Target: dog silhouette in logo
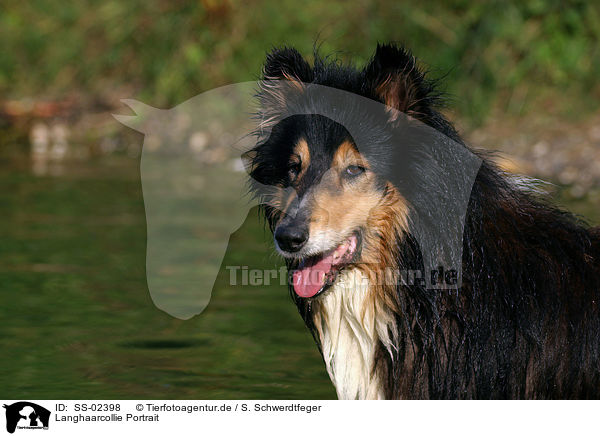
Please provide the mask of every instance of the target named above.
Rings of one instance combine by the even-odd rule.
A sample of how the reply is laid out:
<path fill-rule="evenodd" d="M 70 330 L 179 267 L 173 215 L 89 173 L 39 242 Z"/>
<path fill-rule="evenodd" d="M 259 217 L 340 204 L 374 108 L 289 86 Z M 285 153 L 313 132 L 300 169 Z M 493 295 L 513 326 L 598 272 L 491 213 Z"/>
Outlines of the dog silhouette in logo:
<path fill-rule="evenodd" d="M 6 409 L 6 428 L 9 433 L 13 433 L 18 425 L 32 427 L 36 427 L 40 426 L 40 420 L 42 427 L 47 428 L 49 427 L 50 411 L 34 403 L 24 401 L 11 404 L 2 406 Z"/>

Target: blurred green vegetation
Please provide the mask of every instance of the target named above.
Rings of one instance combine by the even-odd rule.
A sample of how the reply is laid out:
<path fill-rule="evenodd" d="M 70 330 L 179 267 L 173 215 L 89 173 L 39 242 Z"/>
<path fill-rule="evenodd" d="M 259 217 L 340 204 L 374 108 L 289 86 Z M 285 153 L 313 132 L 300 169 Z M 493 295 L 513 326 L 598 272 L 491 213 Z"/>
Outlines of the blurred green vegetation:
<path fill-rule="evenodd" d="M 0 6 L 0 94 L 9 98 L 51 98 L 75 92 L 98 101 L 135 96 L 159 106 L 173 105 L 213 87 L 239 81 L 254 80 L 258 76 L 265 53 L 271 47 L 285 44 L 295 46 L 305 55 L 311 55 L 315 43 L 326 53 L 336 53 L 341 58 L 365 62 L 372 53 L 376 42 L 397 41 L 403 43 L 430 67 L 434 76 L 444 76 L 459 116 L 477 123 L 483 121 L 490 111 L 519 115 L 531 110 L 556 111 L 566 115 L 595 107 L 600 95 L 600 2 L 545 0 L 473 2 L 464 0 L 417 2 L 385 0 L 346 2 L 339 0 L 328 1 L 258 0 L 146 1 L 86 0 L 58 4 L 52 0 L 6 0 Z"/>

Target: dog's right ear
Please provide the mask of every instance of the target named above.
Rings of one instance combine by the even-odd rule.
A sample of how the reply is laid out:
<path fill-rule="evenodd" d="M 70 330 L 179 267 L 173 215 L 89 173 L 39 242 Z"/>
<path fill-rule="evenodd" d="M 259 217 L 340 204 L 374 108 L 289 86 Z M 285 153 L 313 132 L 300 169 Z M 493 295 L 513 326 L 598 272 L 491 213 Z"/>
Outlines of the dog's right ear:
<path fill-rule="evenodd" d="M 312 81 L 313 71 L 308 63 L 297 50 L 290 48 L 273 49 L 267 56 L 260 85 L 258 96 L 260 107 L 258 114 L 259 124 L 259 130 L 262 134 L 266 129 L 270 129 L 288 114 L 289 103 L 301 95 L 305 89 L 304 83 Z"/>
<path fill-rule="evenodd" d="M 263 73 L 263 80 L 288 80 L 294 82 L 308 82 L 312 81 L 312 69 L 308 63 L 296 49 L 286 47 L 273 49 L 267 56 Z"/>

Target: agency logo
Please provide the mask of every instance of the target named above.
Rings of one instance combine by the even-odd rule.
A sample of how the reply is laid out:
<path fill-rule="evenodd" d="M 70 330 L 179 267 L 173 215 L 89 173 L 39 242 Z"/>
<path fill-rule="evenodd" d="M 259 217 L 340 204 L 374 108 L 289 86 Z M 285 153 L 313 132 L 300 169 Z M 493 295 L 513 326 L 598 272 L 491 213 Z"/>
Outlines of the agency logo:
<path fill-rule="evenodd" d="M 7 405 L 2 406 L 6 409 L 6 428 L 9 433 L 14 433 L 16 429 L 42 429 L 47 430 L 49 425 L 50 416 L 51 412 L 45 408 L 34 403 L 25 401 L 22 401 Z"/>

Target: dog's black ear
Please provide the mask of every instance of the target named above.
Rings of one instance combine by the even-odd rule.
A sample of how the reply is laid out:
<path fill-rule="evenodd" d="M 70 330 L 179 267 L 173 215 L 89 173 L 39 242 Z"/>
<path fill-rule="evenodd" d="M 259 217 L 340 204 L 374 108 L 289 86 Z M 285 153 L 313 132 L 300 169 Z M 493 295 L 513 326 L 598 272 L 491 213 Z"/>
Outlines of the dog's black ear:
<path fill-rule="evenodd" d="M 264 68 L 264 80 L 287 80 L 301 82 L 310 82 L 312 79 L 312 69 L 308 63 L 296 49 L 284 47 L 284 48 L 273 49 L 267 56 Z"/>
<path fill-rule="evenodd" d="M 378 99 L 390 107 L 422 121 L 427 123 L 427 118 L 431 116 L 434 109 L 440 102 L 440 94 L 436 92 L 433 81 L 426 79 L 426 73 L 419 66 L 415 57 L 407 50 L 392 44 L 378 45 L 375 54 L 364 70 L 364 74 L 372 92 Z"/>
<path fill-rule="evenodd" d="M 267 56 L 259 89 L 258 98 L 260 109 L 257 115 L 259 121 L 259 130 L 262 134 L 286 116 L 290 102 L 302 95 L 305 88 L 304 83 L 312 81 L 313 71 L 308 63 L 297 50 L 290 48 L 282 48 L 271 51 Z"/>

